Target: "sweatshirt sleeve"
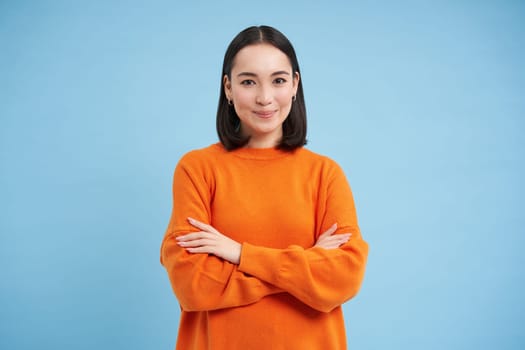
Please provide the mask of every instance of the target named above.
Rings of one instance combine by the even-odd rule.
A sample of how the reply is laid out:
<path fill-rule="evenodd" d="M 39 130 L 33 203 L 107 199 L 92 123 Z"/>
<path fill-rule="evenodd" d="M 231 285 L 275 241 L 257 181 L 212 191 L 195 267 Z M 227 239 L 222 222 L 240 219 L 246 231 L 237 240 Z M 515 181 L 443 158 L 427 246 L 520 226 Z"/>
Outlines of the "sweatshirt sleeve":
<path fill-rule="evenodd" d="M 327 181 L 321 181 L 317 217 L 318 223 L 317 237 L 334 223 L 338 224 L 337 233 L 352 233 L 351 239 L 338 249 L 325 249 L 317 247 L 305 248 L 298 246 L 291 246 L 285 249 L 276 249 L 252 245 L 248 243 L 243 243 L 239 268 L 242 271 L 281 288 L 314 309 L 325 312 L 329 312 L 357 294 L 363 280 L 368 251 L 368 245 L 362 238 L 358 225 L 352 193 L 342 169 L 334 163 L 327 175 Z"/>
<path fill-rule="evenodd" d="M 225 261 L 212 255 L 204 254 L 192 254 L 188 253 L 176 243 L 175 237 L 197 230 L 187 223 L 187 217 L 191 217 L 206 223 L 211 223 L 211 215 L 210 208 L 213 191 L 213 179 L 210 173 L 189 157 L 183 157 L 176 168 L 173 183 L 173 207 L 170 221 L 161 246 L 161 263 L 166 269 L 174 292 L 183 310 L 188 311 L 204 311 L 246 305 L 256 302 L 267 295 L 284 292 L 279 288 L 238 270 L 238 266 Z"/>

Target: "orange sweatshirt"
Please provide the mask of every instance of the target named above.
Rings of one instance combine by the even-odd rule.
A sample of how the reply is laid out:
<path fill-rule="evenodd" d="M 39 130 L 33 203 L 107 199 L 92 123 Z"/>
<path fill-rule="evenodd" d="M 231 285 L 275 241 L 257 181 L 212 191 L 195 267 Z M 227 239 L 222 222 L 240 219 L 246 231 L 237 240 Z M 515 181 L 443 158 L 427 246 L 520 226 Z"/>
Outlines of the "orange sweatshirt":
<path fill-rule="evenodd" d="M 359 232 L 352 193 L 342 170 L 334 161 L 303 148 L 298 149 L 291 153 L 273 149 L 255 149 L 243 148 L 228 152 L 218 143 L 203 149 L 189 152 L 181 158 L 175 170 L 173 186 L 173 211 L 161 248 L 161 262 L 166 269 L 174 292 L 182 308 L 177 345 L 178 350 L 297 349 L 346 349 L 345 330 L 341 305 L 357 293 L 363 279 L 368 249 Z M 242 244 L 240 264 L 235 265 L 209 254 L 190 254 L 177 245 L 174 237 L 198 230 L 187 223 L 188 216 L 210 224 L 223 234 Z M 351 240 L 339 248 L 330 250 L 314 247 L 317 237 L 335 223 L 339 225 L 336 233 L 352 233 Z"/>

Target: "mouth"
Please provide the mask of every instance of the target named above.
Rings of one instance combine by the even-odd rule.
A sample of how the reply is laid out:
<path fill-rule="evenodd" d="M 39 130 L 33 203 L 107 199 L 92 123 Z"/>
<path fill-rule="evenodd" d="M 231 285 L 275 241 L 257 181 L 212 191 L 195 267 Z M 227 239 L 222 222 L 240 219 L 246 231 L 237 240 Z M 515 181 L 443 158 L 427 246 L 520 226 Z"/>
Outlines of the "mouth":
<path fill-rule="evenodd" d="M 255 115 L 261 118 L 267 119 L 272 117 L 272 116 L 277 112 L 273 110 L 271 111 L 254 111 Z"/>

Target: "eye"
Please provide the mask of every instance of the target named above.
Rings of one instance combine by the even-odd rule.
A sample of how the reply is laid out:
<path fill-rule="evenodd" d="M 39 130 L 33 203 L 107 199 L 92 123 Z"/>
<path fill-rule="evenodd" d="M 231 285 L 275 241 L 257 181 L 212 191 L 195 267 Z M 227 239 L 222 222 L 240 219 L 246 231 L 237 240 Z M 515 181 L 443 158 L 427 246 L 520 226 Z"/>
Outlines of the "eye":
<path fill-rule="evenodd" d="M 274 81 L 274 83 L 280 85 L 286 83 L 286 79 L 282 78 L 276 78 Z"/>
<path fill-rule="evenodd" d="M 245 85 L 248 86 L 253 85 L 256 83 L 252 80 L 248 79 L 241 81 L 241 85 Z"/>

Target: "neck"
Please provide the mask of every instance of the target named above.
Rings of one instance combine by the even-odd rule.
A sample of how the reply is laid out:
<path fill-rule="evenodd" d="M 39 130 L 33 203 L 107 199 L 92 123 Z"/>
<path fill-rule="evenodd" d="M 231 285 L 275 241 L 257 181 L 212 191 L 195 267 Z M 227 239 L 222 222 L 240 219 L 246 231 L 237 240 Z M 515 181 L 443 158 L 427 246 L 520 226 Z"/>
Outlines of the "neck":
<path fill-rule="evenodd" d="M 248 148 L 273 148 L 277 146 L 282 138 L 282 128 L 272 133 L 267 134 L 259 135 L 252 134 L 249 141 L 245 147 Z"/>
<path fill-rule="evenodd" d="M 277 146 L 278 144 L 278 140 L 259 140 L 251 138 L 247 145 L 244 147 L 249 148 L 273 148 Z"/>

